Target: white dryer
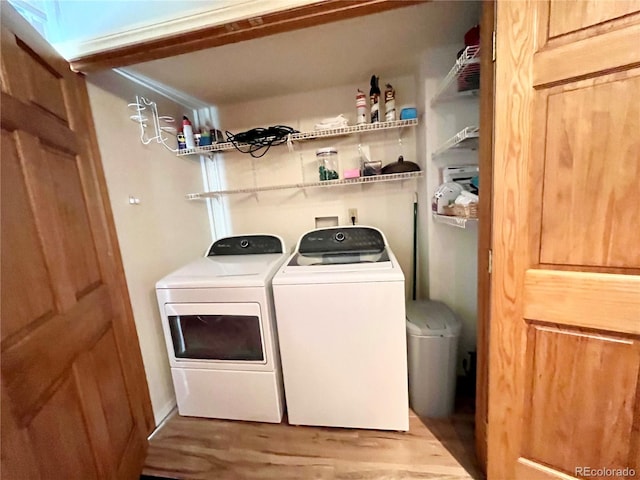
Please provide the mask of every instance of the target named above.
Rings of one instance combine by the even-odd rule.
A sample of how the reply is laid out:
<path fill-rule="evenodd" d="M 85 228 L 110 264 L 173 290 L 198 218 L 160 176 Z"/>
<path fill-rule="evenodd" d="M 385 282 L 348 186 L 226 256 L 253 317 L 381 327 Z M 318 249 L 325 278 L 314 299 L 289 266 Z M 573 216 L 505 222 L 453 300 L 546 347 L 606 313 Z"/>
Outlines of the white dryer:
<path fill-rule="evenodd" d="M 293 254 L 273 278 L 273 285 L 289 423 L 294 424 L 407 431 L 409 425 L 404 275 L 382 232 L 372 227 L 349 226 L 314 230 L 301 237 Z"/>
<path fill-rule="evenodd" d="M 180 415 L 280 423 L 283 413 L 283 392 L 271 284 L 272 277 L 287 257 L 282 239 L 272 235 L 248 235 L 225 238 L 214 242 L 205 256 L 176 271 L 156 283 L 156 290 Z"/>

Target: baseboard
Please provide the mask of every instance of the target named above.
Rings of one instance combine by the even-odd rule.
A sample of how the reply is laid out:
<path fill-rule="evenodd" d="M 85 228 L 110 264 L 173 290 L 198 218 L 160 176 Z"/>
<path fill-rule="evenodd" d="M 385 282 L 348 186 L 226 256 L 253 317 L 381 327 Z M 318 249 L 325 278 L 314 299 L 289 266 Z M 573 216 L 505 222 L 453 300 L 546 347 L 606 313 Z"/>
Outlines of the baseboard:
<path fill-rule="evenodd" d="M 154 411 L 154 418 L 156 429 L 168 418 L 177 407 L 175 400 L 171 400 L 160 408 Z"/>

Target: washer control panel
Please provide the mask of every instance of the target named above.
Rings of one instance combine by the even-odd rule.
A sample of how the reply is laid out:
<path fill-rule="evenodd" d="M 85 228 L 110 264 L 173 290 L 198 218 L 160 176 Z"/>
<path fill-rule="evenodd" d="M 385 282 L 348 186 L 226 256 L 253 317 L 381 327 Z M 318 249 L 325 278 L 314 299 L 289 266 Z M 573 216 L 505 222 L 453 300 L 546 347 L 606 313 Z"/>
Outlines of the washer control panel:
<path fill-rule="evenodd" d="M 362 253 L 377 253 L 383 251 L 385 247 L 384 239 L 381 233 L 377 230 L 373 228 L 363 227 L 335 227 L 337 228 L 322 229 L 309 232 L 302 237 L 298 250 L 300 254 L 351 253 L 357 252 Z"/>
<path fill-rule="evenodd" d="M 266 254 L 283 253 L 284 247 L 282 240 L 278 237 L 270 235 L 246 235 L 241 236 L 228 237 L 215 241 L 209 250 L 207 256 L 228 255 L 245 255 Z"/>

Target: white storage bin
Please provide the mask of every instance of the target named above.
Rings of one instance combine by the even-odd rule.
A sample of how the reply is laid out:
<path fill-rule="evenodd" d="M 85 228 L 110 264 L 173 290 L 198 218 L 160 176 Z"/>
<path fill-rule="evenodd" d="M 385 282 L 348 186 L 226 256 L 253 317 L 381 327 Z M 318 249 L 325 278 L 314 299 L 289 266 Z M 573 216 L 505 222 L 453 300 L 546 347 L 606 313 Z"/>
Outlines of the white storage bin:
<path fill-rule="evenodd" d="M 461 322 L 444 303 L 435 301 L 412 301 L 407 303 L 406 313 L 407 323 L 409 384 L 410 405 L 418 416 L 438 418 L 446 417 L 452 414 L 454 408 L 455 396 L 457 352 L 461 326 Z"/>

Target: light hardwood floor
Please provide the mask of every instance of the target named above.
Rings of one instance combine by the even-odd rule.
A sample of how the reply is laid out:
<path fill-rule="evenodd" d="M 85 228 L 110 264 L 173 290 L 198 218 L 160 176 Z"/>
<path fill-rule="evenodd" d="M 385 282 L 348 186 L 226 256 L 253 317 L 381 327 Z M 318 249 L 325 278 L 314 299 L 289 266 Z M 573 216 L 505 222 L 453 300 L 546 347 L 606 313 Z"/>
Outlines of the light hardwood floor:
<path fill-rule="evenodd" d="M 450 480 L 483 478 L 477 469 L 473 449 L 473 414 L 458 414 L 449 420 L 422 420 L 411 412 L 409 433 L 325 428 L 229 421 L 182 417 L 174 414 L 151 439 L 144 474 L 184 479 L 218 479 L 222 480 L 267 479 L 281 480 L 290 479 L 368 479 L 435 479 Z"/>

